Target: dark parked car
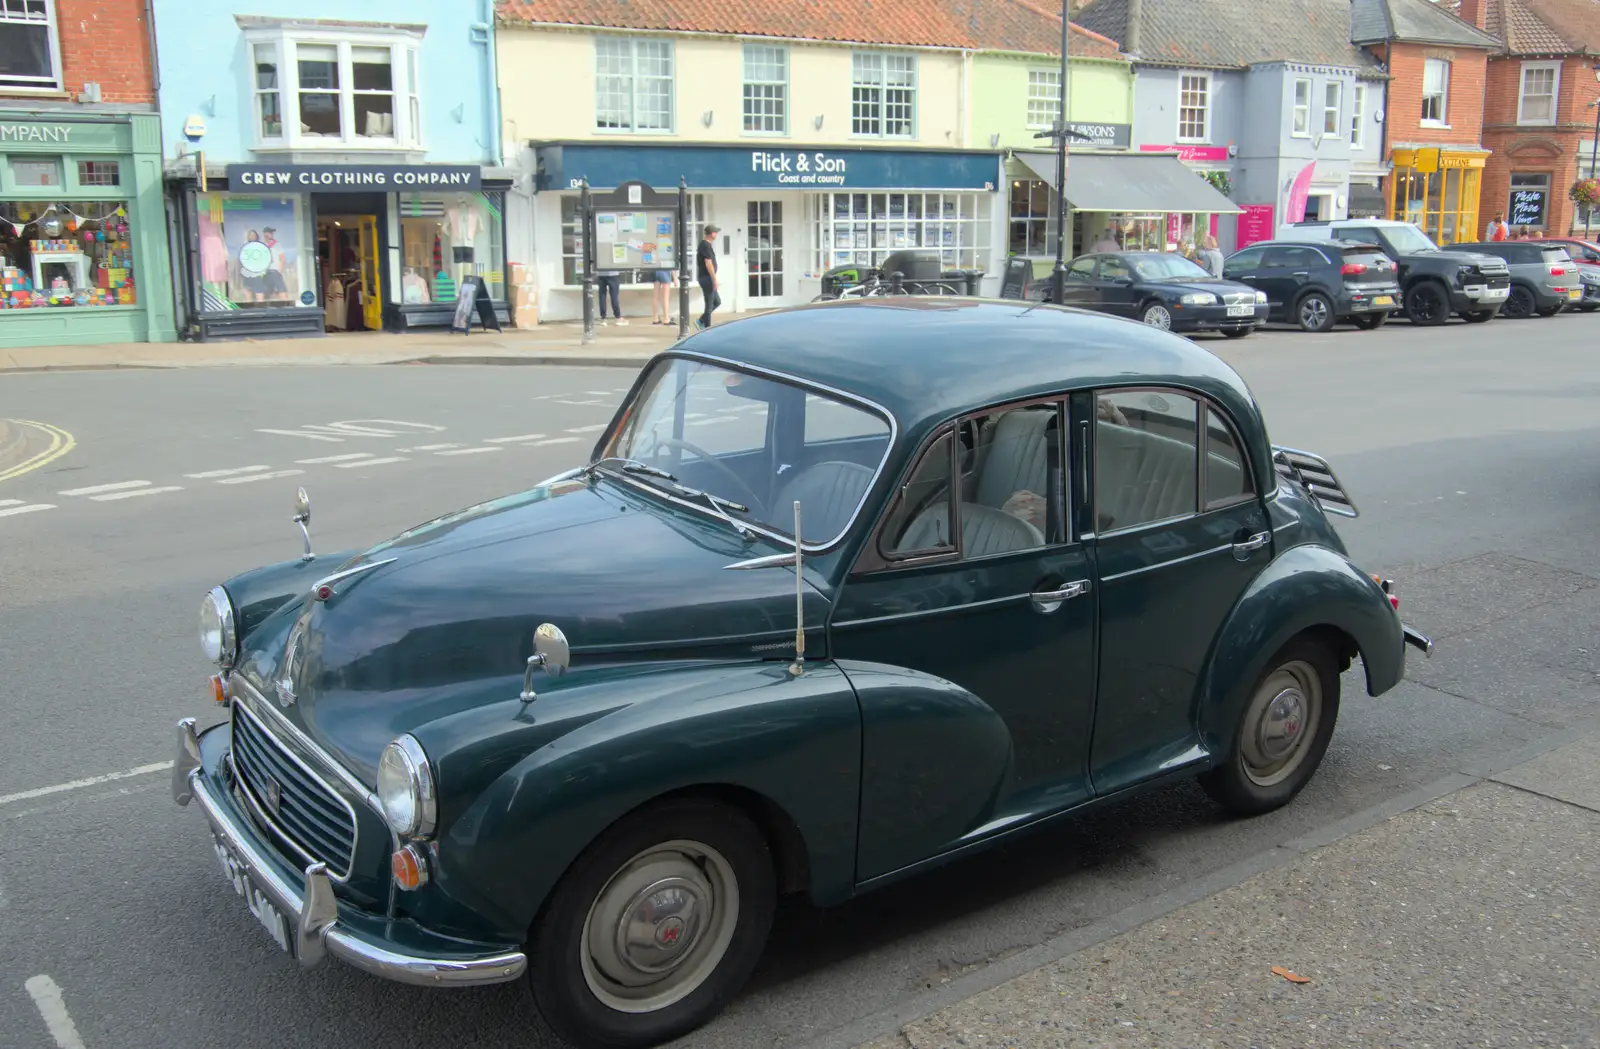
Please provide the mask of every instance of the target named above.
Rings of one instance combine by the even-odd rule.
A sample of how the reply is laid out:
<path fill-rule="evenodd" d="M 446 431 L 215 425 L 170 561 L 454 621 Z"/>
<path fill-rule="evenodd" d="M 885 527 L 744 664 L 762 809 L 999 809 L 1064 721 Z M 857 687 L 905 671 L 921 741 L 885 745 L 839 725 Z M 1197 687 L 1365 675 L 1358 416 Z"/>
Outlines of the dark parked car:
<path fill-rule="evenodd" d="M 1559 238 L 1544 238 L 1540 243 L 1564 247 L 1578 269 L 1583 295 L 1575 307 L 1584 312 L 1600 311 L 1600 244 L 1579 239 Z"/>
<path fill-rule="evenodd" d="M 1500 315 L 1510 318 L 1523 319 L 1535 316 L 1550 317 L 1582 302 L 1583 286 L 1579 269 L 1563 246 L 1541 241 L 1520 240 L 1456 245 L 1463 250 L 1492 254 L 1506 261 L 1511 275 L 1511 290 Z"/>
<path fill-rule="evenodd" d="M 1091 253 L 1072 260 L 1065 277 L 1064 304 L 1105 313 L 1175 332 L 1219 331 L 1234 338 L 1248 335 L 1267 320 L 1267 296 L 1248 285 L 1216 277 L 1181 255 L 1154 252 Z M 1036 294 L 1048 298 L 1050 282 L 1040 283 Z"/>
<path fill-rule="evenodd" d="M 204 597 L 200 624 L 216 724 L 179 723 L 172 790 L 204 815 L 225 877 L 280 950 L 308 968 L 329 955 L 383 978 L 431 987 L 526 981 L 541 1012 L 570 1042 L 621 1049 L 654 1045 L 704 1024 L 730 1001 L 759 962 L 780 893 L 828 906 L 1056 824 L 1057 818 L 1193 776 L 1226 811 L 1247 816 L 1287 805 L 1319 768 L 1338 718 L 1343 670 L 1375 697 L 1402 681 L 1408 648 L 1432 645 L 1402 622 L 1392 584 L 1353 562 L 1327 515 L 1357 512 L 1326 461 L 1270 442 L 1258 404 L 1234 369 L 1171 333 L 1052 306 L 911 296 L 794 307 L 691 335 L 646 365 L 584 465 L 529 489 L 437 518 L 363 551 L 304 556 L 231 577 Z"/>
<path fill-rule="evenodd" d="M 1336 323 L 1348 322 L 1364 329 L 1377 329 L 1399 308 L 1400 294 L 1397 265 L 1375 244 L 1332 242 L 1316 244 L 1277 241 L 1253 244 L 1226 259 L 1223 277 L 1247 284 L 1266 293 L 1269 304 L 1269 319 L 1296 324 L 1307 332 L 1321 333 L 1332 329 Z"/>

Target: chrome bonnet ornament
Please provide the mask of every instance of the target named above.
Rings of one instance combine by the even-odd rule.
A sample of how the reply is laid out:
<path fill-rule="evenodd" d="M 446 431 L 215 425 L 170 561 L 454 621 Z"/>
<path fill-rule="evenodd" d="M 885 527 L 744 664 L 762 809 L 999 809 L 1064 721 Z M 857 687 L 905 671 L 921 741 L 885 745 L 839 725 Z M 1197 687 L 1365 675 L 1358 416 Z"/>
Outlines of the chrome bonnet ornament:
<path fill-rule="evenodd" d="M 311 516 L 309 497 L 304 487 L 298 487 L 294 505 L 295 513 L 291 520 L 298 525 L 302 533 L 304 544 L 304 551 L 301 561 L 306 562 L 314 559 L 309 533 L 308 526 Z"/>
<path fill-rule="evenodd" d="M 527 660 L 522 691 L 519 698 L 524 706 L 538 698 L 532 687 L 534 669 L 541 666 L 549 676 L 560 676 L 566 672 L 570 663 L 570 645 L 563 632 L 549 622 L 538 625 L 534 633 L 534 654 Z"/>

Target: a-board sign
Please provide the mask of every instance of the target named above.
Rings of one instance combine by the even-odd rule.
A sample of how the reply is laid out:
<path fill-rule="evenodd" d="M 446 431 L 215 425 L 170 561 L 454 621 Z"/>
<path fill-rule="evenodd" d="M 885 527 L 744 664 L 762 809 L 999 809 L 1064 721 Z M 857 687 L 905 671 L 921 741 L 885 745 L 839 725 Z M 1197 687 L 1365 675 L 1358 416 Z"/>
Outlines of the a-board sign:
<path fill-rule="evenodd" d="M 494 306 L 481 276 L 467 275 L 460 280 L 451 331 L 465 334 L 470 331 L 474 307 L 480 323 L 485 330 L 502 331 L 494 311 Z"/>
<path fill-rule="evenodd" d="M 1011 299 L 1020 300 L 1024 299 L 1033 273 L 1033 264 L 1030 259 L 1019 256 L 1008 258 L 1003 277 L 1000 295 L 1001 299 Z"/>
<path fill-rule="evenodd" d="M 678 243 L 676 210 L 664 208 L 641 208 L 633 210 L 620 209 L 598 210 L 594 213 L 595 268 L 598 272 L 637 269 L 675 269 Z"/>

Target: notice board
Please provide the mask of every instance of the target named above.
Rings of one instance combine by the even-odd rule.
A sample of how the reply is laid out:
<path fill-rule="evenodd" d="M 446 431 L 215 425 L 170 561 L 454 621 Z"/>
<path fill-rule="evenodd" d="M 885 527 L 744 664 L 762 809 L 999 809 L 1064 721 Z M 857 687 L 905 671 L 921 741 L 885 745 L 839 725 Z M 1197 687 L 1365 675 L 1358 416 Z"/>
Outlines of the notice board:
<path fill-rule="evenodd" d="M 637 269 L 675 269 L 678 243 L 676 209 L 639 207 L 635 209 L 596 210 L 594 214 L 595 267 L 598 272 Z"/>

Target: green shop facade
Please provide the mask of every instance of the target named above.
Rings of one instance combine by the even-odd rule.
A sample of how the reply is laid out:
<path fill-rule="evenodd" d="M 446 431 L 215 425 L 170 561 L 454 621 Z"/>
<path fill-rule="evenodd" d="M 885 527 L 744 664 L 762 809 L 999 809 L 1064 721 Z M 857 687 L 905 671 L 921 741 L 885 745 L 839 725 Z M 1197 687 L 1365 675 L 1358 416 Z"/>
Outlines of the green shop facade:
<path fill-rule="evenodd" d="M 176 340 L 174 305 L 164 207 L 159 118 L 154 114 L 65 114 L 0 110 L 0 347 Z"/>

